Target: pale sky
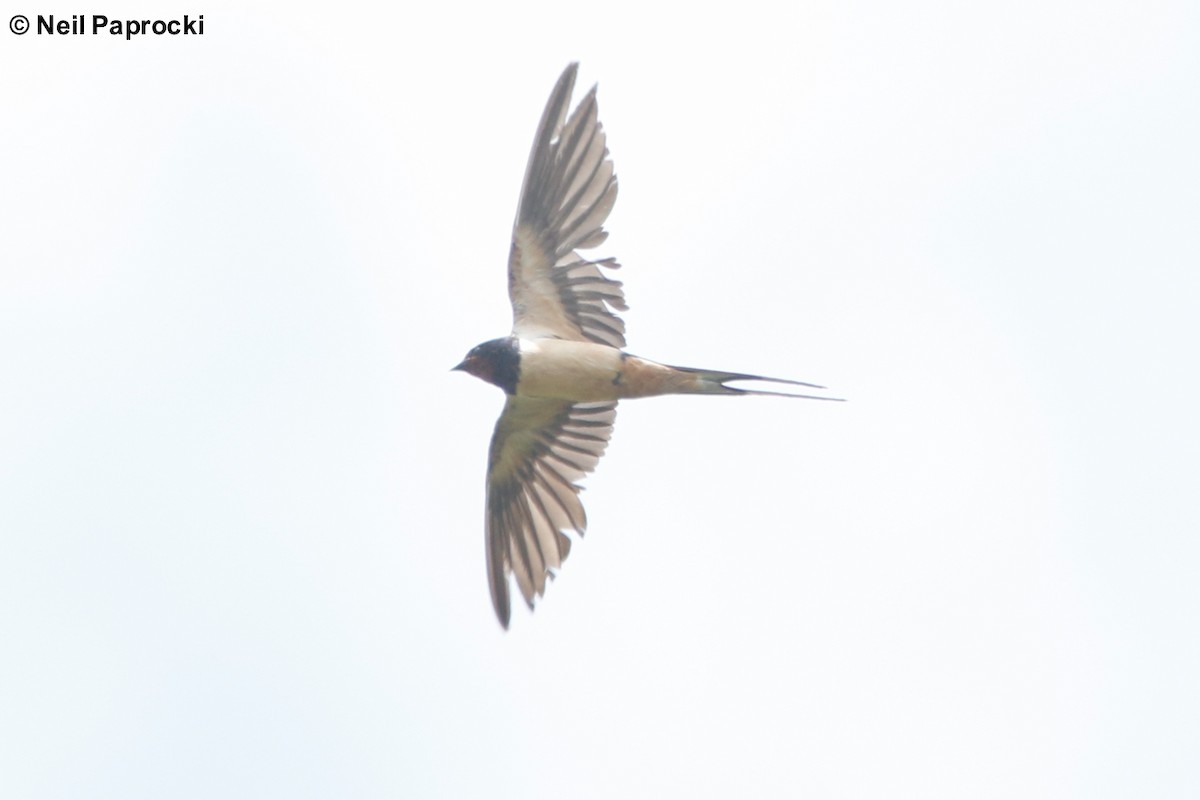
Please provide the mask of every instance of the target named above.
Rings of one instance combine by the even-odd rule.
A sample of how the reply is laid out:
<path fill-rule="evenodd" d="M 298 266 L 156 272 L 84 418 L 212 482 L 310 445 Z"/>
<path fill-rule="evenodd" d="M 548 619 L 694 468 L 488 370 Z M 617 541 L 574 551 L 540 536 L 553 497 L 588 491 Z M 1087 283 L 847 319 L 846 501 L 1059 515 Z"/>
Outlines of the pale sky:
<path fill-rule="evenodd" d="M 1200 797 L 1200 464 L 1200 314 L 1200 8 L 1191 2 L 1062 2 L 737 4 L 731 7 L 496 3 L 433 8 L 211 2 L 200 6 L 119 2 L 91 10 L 28 2 L 3 14 L 104 13 L 113 18 L 206 17 L 202 37 L 0 36 L 0 642 L 0 796 L 7 798 L 612 798 L 619 797 L 1002 798 Z M 621 190 L 601 255 L 624 263 L 629 351 L 664 362 L 822 382 L 847 404 L 701 396 L 622 402 L 610 450 L 586 485 L 589 530 L 533 614 L 518 604 L 505 634 L 488 603 L 482 524 L 486 447 L 503 395 L 448 369 L 473 345 L 509 332 L 505 269 L 510 227 L 531 138 L 553 81 L 570 60 L 582 62 L 577 97 L 594 82 Z"/>

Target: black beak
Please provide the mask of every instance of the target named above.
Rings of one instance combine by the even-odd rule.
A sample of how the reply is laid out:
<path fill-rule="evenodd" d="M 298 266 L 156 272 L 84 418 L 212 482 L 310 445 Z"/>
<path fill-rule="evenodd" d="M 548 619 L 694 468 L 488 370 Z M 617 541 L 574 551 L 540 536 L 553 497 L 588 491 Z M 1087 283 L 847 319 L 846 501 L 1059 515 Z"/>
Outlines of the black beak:
<path fill-rule="evenodd" d="M 465 371 L 467 366 L 466 359 L 457 365 L 451 368 L 451 371 Z"/>

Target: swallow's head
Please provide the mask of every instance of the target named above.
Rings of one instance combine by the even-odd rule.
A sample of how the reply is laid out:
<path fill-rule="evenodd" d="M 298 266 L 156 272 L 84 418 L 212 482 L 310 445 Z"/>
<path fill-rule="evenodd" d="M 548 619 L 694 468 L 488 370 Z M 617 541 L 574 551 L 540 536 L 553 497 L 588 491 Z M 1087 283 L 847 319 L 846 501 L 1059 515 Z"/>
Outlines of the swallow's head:
<path fill-rule="evenodd" d="M 499 387 L 509 394 L 515 394 L 520 370 L 520 354 L 516 337 L 507 337 L 482 343 L 469 351 L 464 360 L 451 369 L 465 372 Z"/>

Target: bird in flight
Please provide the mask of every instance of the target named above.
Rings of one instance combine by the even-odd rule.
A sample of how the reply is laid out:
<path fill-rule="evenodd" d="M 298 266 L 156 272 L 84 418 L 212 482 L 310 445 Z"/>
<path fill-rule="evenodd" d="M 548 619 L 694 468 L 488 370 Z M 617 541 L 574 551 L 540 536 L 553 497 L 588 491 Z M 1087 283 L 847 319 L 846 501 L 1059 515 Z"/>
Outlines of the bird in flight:
<path fill-rule="evenodd" d="M 754 381 L 821 389 L 819 385 L 748 374 L 667 366 L 625 352 L 624 324 L 613 310 L 627 311 L 621 283 L 603 273 L 621 266 L 612 258 L 590 260 L 579 253 L 601 244 L 608 236 L 603 226 L 616 201 L 617 182 L 598 115 L 595 86 L 567 117 L 578 64 L 567 66 L 553 89 L 536 132 L 517 209 L 508 264 L 508 286 L 514 320 L 511 335 L 474 346 L 456 368 L 504 389 L 507 400 L 493 432 L 488 459 L 485 523 L 487 569 L 491 599 L 501 625 L 507 629 L 510 618 L 509 578 L 512 574 L 529 609 L 568 556 L 572 540 L 564 532 L 585 533 L 586 519 L 577 482 L 594 469 L 610 439 L 618 400 L 668 394 L 773 395 L 827 400 L 836 398 L 731 386 L 729 382 Z"/>

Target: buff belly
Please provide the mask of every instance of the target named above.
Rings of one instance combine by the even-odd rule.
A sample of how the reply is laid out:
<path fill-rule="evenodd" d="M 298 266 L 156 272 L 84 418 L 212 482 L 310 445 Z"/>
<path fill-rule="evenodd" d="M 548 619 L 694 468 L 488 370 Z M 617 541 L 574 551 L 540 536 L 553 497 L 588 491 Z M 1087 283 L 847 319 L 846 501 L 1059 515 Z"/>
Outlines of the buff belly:
<path fill-rule="evenodd" d="M 707 390 L 699 386 L 696 376 L 658 363 L 627 354 L 606 345 L 558 339 L 522 339 L 520 343 L 520 369 L 517 395 L 564 399 L 580 402 L 596 402 L 674 393 L 690 393 Z"/>
<path fill-rule="evenodd" d="M 614 348 L 594 343 L 554 339 L 520 340 L 520 366 L 517 395 L 532 396 L 572 400 L 580 402 L 592 402 L 620 399 L 619 378 L 622 367 L 622 352 Z"/>

